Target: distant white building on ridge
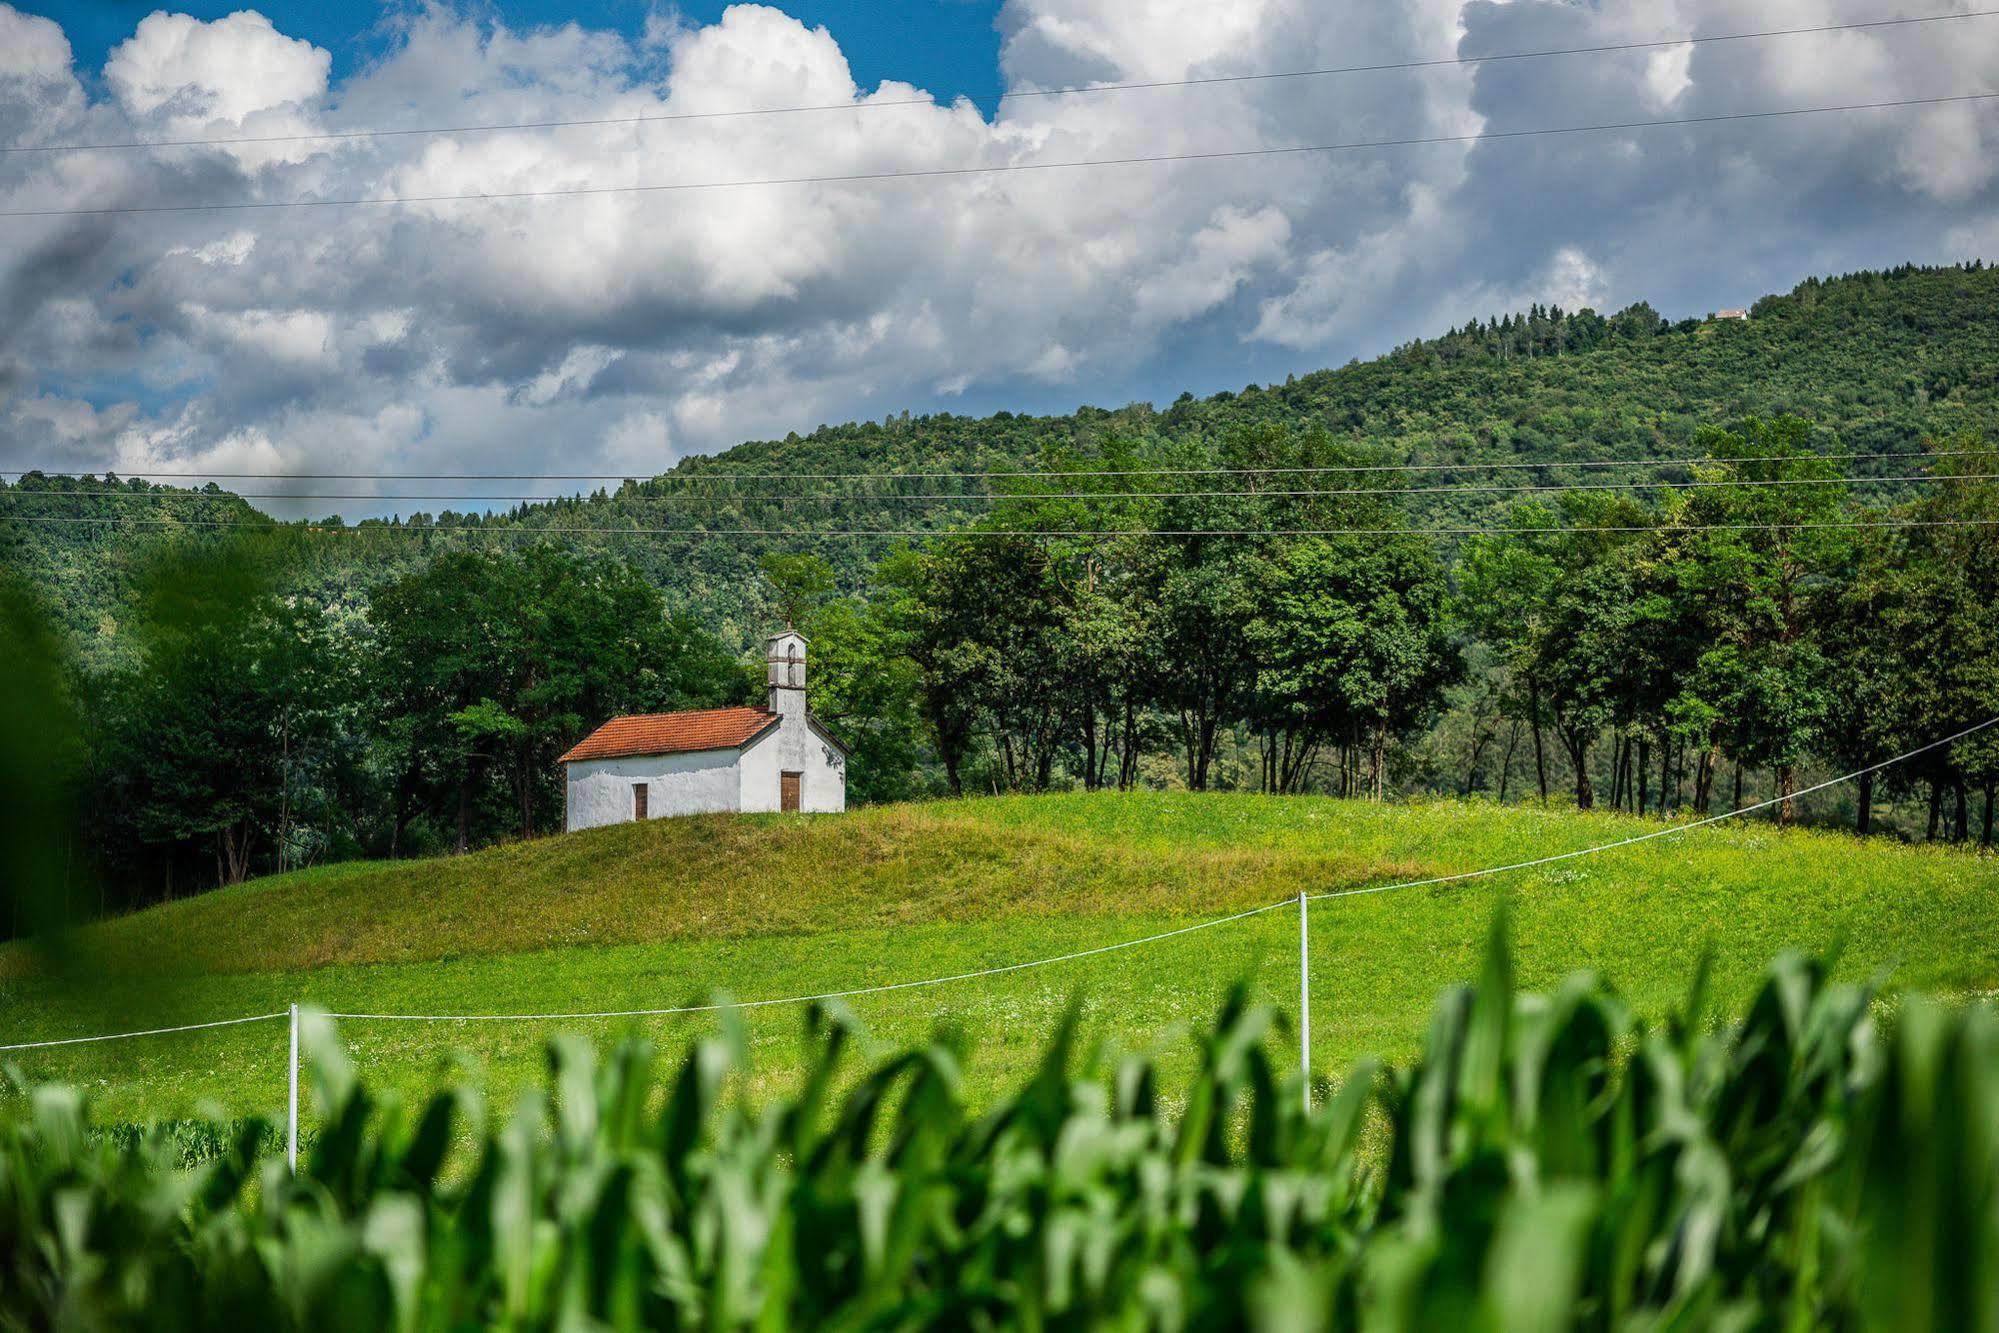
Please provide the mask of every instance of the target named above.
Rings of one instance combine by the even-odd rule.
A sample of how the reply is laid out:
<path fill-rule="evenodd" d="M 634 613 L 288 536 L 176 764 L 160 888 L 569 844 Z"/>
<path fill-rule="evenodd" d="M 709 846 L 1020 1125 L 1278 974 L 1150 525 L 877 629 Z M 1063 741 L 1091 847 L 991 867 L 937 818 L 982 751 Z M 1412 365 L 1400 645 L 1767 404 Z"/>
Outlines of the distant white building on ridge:
<path fill-rule="evenodd" d="M 789 628 L 767 642 L 768 705 L 624 716 L 608 720 L 561 757 L 566 779 L 565 829 L 572 831 L 635 820 L 701 813 L 743 811 L 839 812 L 845 810 L 846 746 L 808 712 L 806 682 L 806 638 Z"/>

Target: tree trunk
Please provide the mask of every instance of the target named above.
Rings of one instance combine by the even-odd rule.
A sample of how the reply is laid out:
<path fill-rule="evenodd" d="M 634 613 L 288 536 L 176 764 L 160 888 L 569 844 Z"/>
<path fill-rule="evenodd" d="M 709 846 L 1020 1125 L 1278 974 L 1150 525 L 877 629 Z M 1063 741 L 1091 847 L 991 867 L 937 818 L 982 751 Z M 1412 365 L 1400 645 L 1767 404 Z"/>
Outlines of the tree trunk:
<path fill-rule="evenodd" d="M 1136 704 L 1128 699 L 1125 706 L 1125 716 L 1121 739 L 1122 745 L 1120 757 L 1120 790 L 1130 790 L 1135 784 L 1138 757 L 1137 740 Z"/>
<path fill-rule="evenodd" d="M 1085 755 L 1084 778 L 1086 791 L 1095 791 L 1098 785 L 1097 749 L 1098 745 L 1096 710 L 1094 704 L 1086 703 L 1083 712 L 1083 735 Z"/>
<path fill-rule="evenodd" d="M 1206 791 L 1211 760 L 1216 740 L 1217 723 L 1213 717 L 1204 713 L 1190 714 L 1183 712 L 1183 731 L 1186 737 L 1188 786 L 1191 791 Z"/>
<path fill-rule="evenodd" d="M 240 821 L 233 825 L 217 830 L 217 862 L 220 881 L 225 885 L 241 884 L 247 877 L 250 835 L 246 825 Z"/>
<path fill-rule="evenodd" d="M 469 850 L 469 830 L 473 801 L 473 786 L 469 775 L 461 778 L 458 787 L 455 851 L 459 854 L 463 854 Z"/>
<path fill-rule="evenodd" d="M 1938 780 L 1932 779 L 1930 785 L 1926 841 L 1936 841 L 1941 814 L 1942 792 L 1942 785 Z"/>
<path fill-rule="evenodd" d="M 1857 794 L 1856 833 L 1861 837 L 1869 836 L 1872 831 L 1872 805 L 1874 774 L 1871 770 L 1859 775 L 1857 782 Z"/>
<path fill-rule="evenodd" d="M 927 691 L 923 704 L 925 717 L 933 732 L 940 760 L 945 768 L 948 790 L 953 797 L 963 795 L 962 763 L 967 745 L 969 728 L 956 724 L 951 710 L 941 696 Z"/>
<path fill-rule="evenodd" d="M 1981 849 L 1990 850 L 1993 846 L 1994 840 L 1995 788 L 1999 788 L 1999 780 L 1988 779 L 1984 785 L 1984 799 L 1982 829 L 1980 844 Z"/>
<path fill-rule="evenodd" d="M 1301 744 L 1285 788 L 1287 791 L 1303 793 L 1309 790 L 1309 776 L 1316 764 L 1316 757 L 1320 742 L 1314 742 L 1307 744 Z"/>
<path fill-rule="evenodd" d="M 1538 685 L 1530 691 L 1531 724 L 1533 735 L 1537 781 L 1540 799 L 1545 802 L 1548 796 L 1548 789 L 1539 704 Z"/>
<path fill-rule="evenodd" d="M 1508 791 L 1511 768 L 1515 753 L 1519 734 L 1519 722 L 1517 718 L 1512 723 L 1509 732 L 1509 739 L 1501 769 L 1500 782 L 1497 799 L 1502 805 L 1505 801 Z"/>
<path fill-rule="evenodd" d="M 1780 826 L 1789 826 L 1795 821 L 1795 810 L 1792 798 L 1795 791 L 1795 767 L 1788 762 L 1778 766 L 1778 794 L 1780 801 L 1778 808 L 1778 822 Z"/>
<path fill-rule="evenodd" d="M 1496 737 L 1496 729 L 1489 732 L 1479 729 L 1475 730 L 1472 748 L 1460 798 L 1468 798 L 1477 783 L 1480 761 L 1484 751 Z"/>
<path fill-rule="evenodd" d="M 1711 735 L 1709 748 L 1703 752 L 1697 771 L 1695 802 L 1696 813 L 1702 816 L 1707 815 L 1711 809 L 1714 783 L 1721 760 L 1719 738 Z"/>
<path fill-rule="evenodd" d="M 402 837 L 415 814 L 414 807 L 417 783 L 420 773 L 419 765 L 412 759 L 411 763 L 401 771 L 397 779 L 395 801 L 389 850 L 390 859 L 399 858 Z"/>
<path fill-rule="evenodd" d="M 1740 810 L 1742 806 L 1743 770 L 1739 760 L 1734 766 L 1733 793 L 1731 810 Z"/>
<path fill-rule="evenodd" d="M 1649 796 L 1648 788 L 1649 778 L 1650 744 L 1649 739 L 1641 737 L 1638 742 L 1638 752 L 1636 762 L 1637 796 L 1638 812 L 1642 814 L 1647 808 Z"/>
<path fill-rule="evenodd" d="M 1563 735 L 1564 744 L 1571 760 L 1574 771 L 1577 809 L 1584 812 L 1594 807 L 1594 789 L 1588 765 L 1590 739 L 1587 735 L 1572 733 L 1565 731 Z"/>
<path fill-rule="evenodd" d="M 1097 788 L 1102 789 L 1113 783 L 1112 765 L 1114 760 L 1119 758 L 1123 738 L 1118 728 L 1116 717 L 1116 704 L 1107 709 L 1102 723 L 1097 768 Z"/>
<path fill-rule="evenodd" d="M 289 749 L 290 708 L 281 709 L 280 736 L 280 759 L 281 787 L 276 868 L 282 874 L 287 868 L 287 859 L 291 838 L 291 775 Z"/>
<path fill-rule="evenodd" d="M 1963 777 L 1959 776 L 1954 780 L 1955 814 L 1953 842 L 1961 844 L 1968 840 L 1969 828 L 1969 802 L 1967 785 Z"/>
<path fill-rule="evenodd" d="M 1622 809 L 1625 790 L 1626 752 L 1627 740 L 1621 732 L 1613 732 L 1613 749 L 1611 770 L 1612 786 L 1610 804 L 1613 811 Z"/>
<path fill-rule="evenodd" d="M 1384 799 L 1385 765 L 1387 742 L 1387 727 L 1379 724 L 1374 731 L 1370 751 L 1370 776 L 1371 798 L 1378 803 Z"/>

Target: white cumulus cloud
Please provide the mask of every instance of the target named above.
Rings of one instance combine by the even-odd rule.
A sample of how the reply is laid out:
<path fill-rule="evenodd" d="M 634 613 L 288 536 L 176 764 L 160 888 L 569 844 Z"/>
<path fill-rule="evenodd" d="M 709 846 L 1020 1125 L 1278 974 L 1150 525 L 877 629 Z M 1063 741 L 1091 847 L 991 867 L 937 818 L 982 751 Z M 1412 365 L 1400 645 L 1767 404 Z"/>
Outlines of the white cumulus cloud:
<path fill-rule="evenodd" d="M 1605 132 L 1218 159 L 1201 155 L 1971 93 L 1999 87 L 1999 20 L 1976 19 L 1752 41 L 1684 43 L 1746 26 L 1734 0 L 1595 7 L 1545 0 L 1242 0 L 1238 3 L 1006 0 L 1000 70 L 1012 92 L 1443 59 L 1465 54 L 1643 42 L 1669 45 L 1572 57 L 1006 99 L 995 114 L 930 96 L 920 66 L 872 87 L 858 84 L 834 26 L 811 26 L 770 5 L 736 4 L 705 25 L 661 11 L 637 38 L 574 24 L 519 29 L 445 2 L 397 13 L 388 50 L 336 80 L 329 54 L 248 9 L 211 22 L 163 11 L 140 19 L 100 70 L 79 70 L 60 24 L 0 5 L 0 142 L 17 145 L 143 138 L 245 138 L 438 125 L 599 122 L 558 128 L 0 157 L 0 210 L 427 197 L 402 205 L 0 219 L 0 464 L 282 467 L 291 470 L 648 471 L 681 455 L 849 418 L 967 405 L 1042 410 L 1276 379 L 1533 301 L 1611 308 L 1644 298 L 1675 314 L 1739 303 L 1816 271 L 1973 256 L 1999 236 L 1999 108 L 1988 102 Z M 1753 27 L 1808 27 L 1866 17 L 1836 0 L 1781 0 L 1757 12 Z M 1178 155 L 1195 159 L 1071 170 L 1051 163 Z M 434 196 L 550 191 L 567 197 L 443 201 Z M 713 114 L 802 103 L 836 109 L 784 115 Z M 908 176 L 759 186 L 759 179 Z"/>

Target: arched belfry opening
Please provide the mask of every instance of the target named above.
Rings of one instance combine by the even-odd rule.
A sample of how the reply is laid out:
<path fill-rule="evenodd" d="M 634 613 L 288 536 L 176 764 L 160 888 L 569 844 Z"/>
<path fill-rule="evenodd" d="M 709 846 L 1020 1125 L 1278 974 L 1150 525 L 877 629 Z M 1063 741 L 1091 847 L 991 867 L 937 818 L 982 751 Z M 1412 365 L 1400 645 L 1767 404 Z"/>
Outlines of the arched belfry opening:
<path fill-rule="evenodd" d="M 787 627 L 784 631 L 771 636 L 767 642 L 767 681 L 770 711 L 781 714 L 804 713 L 806 706 L 806 662 L 807 640 L 794 629 Z"/>

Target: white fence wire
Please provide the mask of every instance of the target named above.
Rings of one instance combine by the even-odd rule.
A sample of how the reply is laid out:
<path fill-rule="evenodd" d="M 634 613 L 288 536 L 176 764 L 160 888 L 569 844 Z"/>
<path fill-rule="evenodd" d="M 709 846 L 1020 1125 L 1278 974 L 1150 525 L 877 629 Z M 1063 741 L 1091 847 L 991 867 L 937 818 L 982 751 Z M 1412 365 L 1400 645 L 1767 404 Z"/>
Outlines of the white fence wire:
<path fill-rule="evenodd" d="M 288 1011 L 277 1012 L 150 1029 L 49 1040 L 34 1041 L 0 1045 L 0 1052 L 7 1052 L 50 1048 L 154 1036 L 225 1027 L 275 1020 L 286 1017 Z"/>
<path fill-rule="evenodd" d="M 1310 1105 L 1308 904 L 1315 902 L 1451 884 L 1544 866 L 1679 835 L 1777 806 L 1894 766 L 1999 724 L 1998 715 L 1925 745 L 1796 791 L 1695 820 L 1600 844 L 1521 861 L 1421 879 L 1296 896 L 1170 930 L 1073 952 L 969 971 L 868 986 L 746 1001 L 643 1009 L 517 1013 L 453 1013 L 327 1012 L 335 1020 L 395 1022 L 550 1022 L 670 1016 L 753 1009 L 859 997 L 973 980 L 1089 958 L 1144 946 L 1273 912 L 1297 904 L 1300 913 L 1301 1017 L 1301 1064 L 1308 1110 Z M 288 1159 L 295 1170 L 297 1135 L 298 1005 L 281 1011 L 159 1028 L 0 1045 L 0 1053 L 125 1040 L 289 1019 L 291 1028 L 287 1139 Z"/>

